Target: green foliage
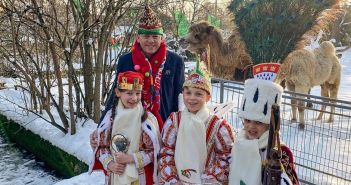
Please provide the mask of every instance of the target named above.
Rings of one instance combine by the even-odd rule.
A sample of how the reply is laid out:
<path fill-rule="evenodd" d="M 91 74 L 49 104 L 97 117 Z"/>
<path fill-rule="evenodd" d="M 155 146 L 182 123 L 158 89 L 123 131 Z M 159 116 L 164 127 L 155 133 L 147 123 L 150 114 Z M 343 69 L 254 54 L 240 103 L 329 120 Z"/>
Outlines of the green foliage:
<path fill-rule="evenodd" d="M 210 24 L 218 28 L 220 28 L 221 22 L 218 18 L 212 15 L 208 15 L 208 22 L 212 23 Z"/>
<path fill-rule="evenodd" d="M 250 0 L 233 0 L 228 8 L 235 16 L 235 22 L 237 25 L 242 38 L 255 64 L 265 62 L 278 62 L 282 60 L 294 49 L 295 45 L 301 38 L 304 33 L 311 29 L 320 12 L 332 6 L 337 0 Z"/>
<path fill-rule="evenodd" d="M 175 14 L 175 19 L 178 29 L 178 36 L 183 37 L 187 35 L 188 33 L 189 26 L 189 22 L 188 22 L 187 18 L 184 13 L 180 12 L 181 11 L 176 11 Z"/>
<path fill-rule="evenodd" d="M 328 35 L 328 39 L 335 39 L 336 41 L 336 45 L 339 46 L 346 46 L 351 47 L 351 4 L 346 6 L 345 6 L 342 8 L 346 11 L 345 12 L 344 16 L 341 17 L 339 21 L 337 21 L 331 26 L 330 35 Z"/>
<path fill-rule="evenodd" d="M 11 120 L 7 120 L 6 116 L 0 115 L 0 129 L 4 129 L 6 134 L 11 141 L 16 143 L 22 147 L 26 149 L 32 153 L 37 157 L 43 161 L 44 161 L 46 165 L 53 169 L 59 174 L 65 178 L 71 177 L 87 171 L 89 167 L 84 163 L 73 156 L 58 148 L 54 146 L 49 142 L 41 138 L 37 135 L 27 130 Z"/>

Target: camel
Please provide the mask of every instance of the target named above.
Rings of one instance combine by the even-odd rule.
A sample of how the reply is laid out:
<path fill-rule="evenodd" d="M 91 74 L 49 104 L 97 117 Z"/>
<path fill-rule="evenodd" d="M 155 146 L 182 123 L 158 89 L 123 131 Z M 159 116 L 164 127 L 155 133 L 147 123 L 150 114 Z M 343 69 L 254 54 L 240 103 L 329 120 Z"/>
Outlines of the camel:
<path fill-rule="evenodd" d="M 187 50 L 195 53 L 200 55 L 201 60 L 205 62 L 206 66 L 213 76 L 229 80 L 235 80 L 235 70 L 238 69 L 242 70 L 244 72 L 244 76 L 243 81 L 248 77 L 247 73 L 252 65 L 252 61 L 250 55 L 246 52 L 246 48 L 245 43 L 241 40 L 240 35 L 236 28 L 233 31 L 232 35 L 229 37 L 227 42 L 224 42 L 221 32 L 216 28 L 206 21 L 201 21 L 190 26 L 189 32 L 185 40 L 187 44 Z"/>
<path fill-rule="evenodd" d="M 288 55 L 281 65 L 275 81 L 276 83 L 280 83 L 285 79 L 286 81 L 287 89 L 294 92 L 307 94 L 310 88 L 317 85 L 321 85 L 321 96 L 336 99 L 340 83 L 341 73 L 341 66 L 335 52 L 335 48 L 330 41 L 325 41 L 320 44 L 320 47 L 311 51 L 304 49 L 299 49 L 295 50 Z M 297 109 L 296 105 L 298 106 L 299 116 L 299 128 L 303 130 L 305 126 L 304 113 L 304 101 L 291 100 L 292 108 L 292 121 L 296 121 L 296 113 Z M 335 107 L 331 107 L 331 113 L 327 122 L 333 122 L 334 117 Z M 317 120 L 321 120 L 326 107 L 326 106 L 322 104 L 321 111 L 318 116 Z"/>

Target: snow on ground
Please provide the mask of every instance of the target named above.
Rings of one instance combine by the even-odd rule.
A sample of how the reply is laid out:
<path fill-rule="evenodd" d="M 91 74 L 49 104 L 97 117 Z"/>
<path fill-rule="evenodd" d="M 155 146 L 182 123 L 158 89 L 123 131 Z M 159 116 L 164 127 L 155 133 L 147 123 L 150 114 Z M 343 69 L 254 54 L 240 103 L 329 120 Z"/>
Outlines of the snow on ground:
<path fill-rule="evenodd" d="M 7 140 L 2 138 L 3 133 L 0 133 L 0 185 L 37 185 L 52 184 L 59 180 L 53 174 L 51 170 L 45 169 L 44 164 L 36 160 L 34 155 L 30 154 L 25 150 L 17 148 L 12 144 L 7 141 Z"/>
<path fill-rule="evenodd" d="M 10 102 L 14 102 L 24 107 L 24 102 L 21 102 L 22 98 L 22 93 L 14 89 L 14 85 L 18 82 L 12 79 L 7 79 L 1 78 L 0 81 L 5 81 L 8 89 L 0 91 L 0 113 L 7 116 L 7 118 L 21 124 L 27 129 L 40 136 L 44 139 L 50 142 L 54 145 L 62 149 L 68 153 L 75 156 L 80 160 L 89 165 L 92 153 L 92 150 L 89 143 L 89 134 L 95 129 L 97 125 L 91 120 L 83 120 L 85 119 L 78 120 L 77 127 L 77 132 L 75 135 L 65 134 L 50 124 L 39 118 L 35 115 L 31 113 L 27 114 L 28 113 L 22 111 L 19 107 Z M 97 178 L 96 179 L 97 175 L 93 175 L 90 180 L 95 184 L 103 184 L 104 179 Z M 25 181 L 26 174 L 24 170 L 23 174 L 19 175 L 19 180 Z M 56 111 L 51 111 L 56 120 L 61 120 L 56 112 Z M 46 114 L 44 112 L 44 116 L 48 119 Z M 37 183 L 40 184 L 46 185 L 46 183 Z M 32 180 L 38 180 L 37 178 Z M 8 174 L 9 176 L 12 174 Z"/>
<path fill-rule="evenodd" d="M 0 78 L 0 81 L 5 81 L 8 88 L 0 91 L 0 113 L 17 122 L 22 124 L 26 128 L 39 135 L 44 139 L 49 141 L 54 145 L 62 149 L 75 156 L 82 161 L 89 164 L 92 151 L 89 144 L 89 134 L 95 129 L 96 125 L 92 120 L 79 120 L 77 124 L 77 134 L 74 135 L 64 134 L 54 127 L 33 114 L 24 112 L 11 102 L 15 102 L 23 106 L 22 97 L 23 93 L 14 89 L 14 86 L 17 82 L 11 79 Z M 339 94 L 339 98 L 350 102 L 351 94 L 350 88 L 351 84 L 351 49 L 343 54 L 341 61 L 343 66 L 342 73 L 342 79 Z M 91 175 L 84 173 L 80 175 L 57 183 L 57 185 L 88 184 L 104 184 L 104 179 L 102 173 L 94 173 Z M 315 140 L 313 135 L 306 135 L 306 132 L 296 133 L 301 140 L 294 138 L 296 147 L 301 147 L 301 150 L 306 150 L 306 143 L 314 142 L 317 144 L 323 142 L 322 140 Z M 223 95 L 225 95 L 224 99 L 232 100 L 235 104 L 239 104 L 240 98 L 229 91 Z M 327 161 L 316 161 L 315 156 L 307 156 L 303 154 L 294 154 L 297 155 L 304 155 L 303 158 L 308 159 L 315 164 Z M 229 122 L 236 122 L 235 125 L 240 125 L 235 115 L 228 119 Z M 214 90 L 213 97 L 214 101 L 219 101 L 218 92 Z M 345 148 L 346 145 L 350 146 L 349 142 L 336 145 L 335 147 Z M 345 157 L 351 160 L 350 153 L 347 148 L 344 152 Z M 318 88 L 312 88 L 312 94 L 320 95 Z M 326 136 L 324 140 L 330 144 L 334 144 L 338 141 L 331 141 Z M 298 132 L 298 130 L 290 127 L 288 133 Z M 57 114 L 53 111 L 56 120 L 60 120 Z M 195 65 L 190 63 L 185 65 L 190 68 Z M 348 128 L 349 123 L 339 123 Z M 21 172 L 18 176 L 26 176 L 25 172 Z M 324 152 L 323 148 L 317 150 L 318 153 Z M 5 175 L 11 175 L 12 172 L 7 171 Z M 313 174 L 309 175 L 305 172 L 308 177 L 313 178 Z M 285 110 L 286 114 L 289 114 L 290 110 Z M 307 148 L 312 151 L 313 153 L 314 148 Z M 347 171 L 351 169 L 340 168 Z M 40 184 L 50 184 L 49 182 L 47 183 L 37 183 Z M 332 184 L 329 180 L 326 184 Z M 47 117 L 45 113 L 43 117 Z"/>
<path fill-rule="evenodd" d="M 103 173 L 101 172 L 93 172 L 90 176 L 87 172 L 71 178 L 69 179 L 63 180 L 55 184 L 56 185 L 104 185 L 105 180 L 104 182 L 105 177 Z"/>

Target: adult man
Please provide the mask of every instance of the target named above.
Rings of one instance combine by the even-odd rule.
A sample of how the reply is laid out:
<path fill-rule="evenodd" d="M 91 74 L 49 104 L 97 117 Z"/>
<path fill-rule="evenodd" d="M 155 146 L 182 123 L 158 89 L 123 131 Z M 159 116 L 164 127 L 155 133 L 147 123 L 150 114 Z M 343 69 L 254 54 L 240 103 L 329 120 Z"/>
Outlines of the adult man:
<path fill-rule="evenodd" d="M 165 41 L 163 38 L 163 33 L 162 24 L 150 7 L 146 6 L 145 11 L 139 22 L 138 35 L 130 53 L 127 54 L 120 57 L 118 62 L 116 72 L 117 72 L 116 77 L 119 73 L 127 71 L 135 71 L 141 73 L 144 77 L 144 83 L 142 91 L 142 102 L 144 107 L 156 117 L 161 131 L 163 126 L 163 123 L 172 112 L 178 111 L 178 97 L 182 90 L 182 86 L 184 82 L 184 63 L 181 57 L 175 53 L 170 51 L 167 51 Z M 105 110 L 102 115 L 103 118 L 105 115 L 112 107 L 114 99 L 114 94 L 110 93 Z M 97 132 L 95 131 L 91 134 L 90 139 L 91 145 L 95 150 L 98 145 Z M 94 160 L 90 166 L 90 170 L 101 169 L 103 168 L 101 164 L 98 160 Z M 114 85 L 111 90 L 113 92 L 116 86 Z M 103 127 L 102 123 L 99 127 Z"/>
<path fill-rule="evenodd" d="M 145 79 L 145 83 L 142 95 L 143 105 L 157 117 L 161 129 L 164 122 L 171 112 L 178 111 L 178 96 L 182 90 L 182 85 L 184 81 L 184 63 L 182 58 L 177 54 L 171 51 L 167 51 L 165 41 L 163 37 L 163 33 L 162 24 L 150 7 L 146 5 L 145 11 L 139 22 L 138 35 L 130 53 L 127 54 L 120 57 L 117 66 L 117 74 L 126 71 L 137 71 L 144 75 Z M 113 101 L 112 95 L 110 96 L 106 105 L 105 112 L 110 109 Z"/>

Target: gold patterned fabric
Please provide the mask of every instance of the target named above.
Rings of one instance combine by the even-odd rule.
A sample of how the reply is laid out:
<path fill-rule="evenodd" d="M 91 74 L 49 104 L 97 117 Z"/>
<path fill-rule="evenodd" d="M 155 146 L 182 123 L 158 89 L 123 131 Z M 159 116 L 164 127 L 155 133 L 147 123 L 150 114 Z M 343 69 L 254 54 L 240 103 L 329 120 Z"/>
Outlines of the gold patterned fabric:
<path fill-rule="evenodd" d="M 146 7 L 145 5 L 145 10 L 142 16 L 139 21 L 139 25 L 138 34 L 147 34 L 162 35 L 163 33 L 162 24 L 160 20 L 158 18 L 153 10 L 147 5 Z"/>
<path fill-rule="evenodd" d="M 185 81 L 183 85 L 183 87 L 190 87 L 199 88 L 204 90 L 210 94 L 211 94 L 211 81 L 209 73 L 206 69 L 204 65 L 201 65 L 200 61 L 197 61 L 195 69 L 194 69 Z"/>

